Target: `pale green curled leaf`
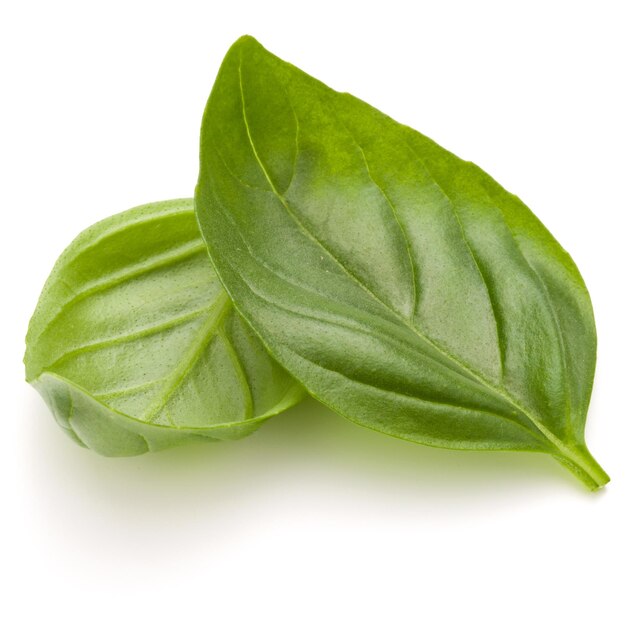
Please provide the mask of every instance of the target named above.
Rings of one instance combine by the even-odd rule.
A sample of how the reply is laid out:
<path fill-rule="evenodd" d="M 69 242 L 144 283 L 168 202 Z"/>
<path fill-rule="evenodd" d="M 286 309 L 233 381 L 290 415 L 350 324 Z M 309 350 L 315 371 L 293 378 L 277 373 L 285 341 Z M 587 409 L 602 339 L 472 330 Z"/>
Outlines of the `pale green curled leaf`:
<path fill-rule="evenodd" d="M 100 222 L 80 234 L 59 258 L 45 286 L 29 326 L 25 359 L 26 377 L 42 395 L 60 425 L 73 439 L 106 456 L 132 455 L 173 446 L 192 439 L 237 439 L 254 431 L 265 419 L 294 405 L 302 397 L 302 388 L 269 356 L 252 331 L 233 308 L 212 267 L 198 229 L 191 200 L 175 200 L 141 206 Z"/>
<path fill-rule="evenodd" d="M 592 309 L 587 290 L 572 260 L 527 207 L 474 165 L 456 157 L 421 134 L 402 125 L 349 94 L 338 93 L 270 53 L 249 36 L 236 42 L 225 58 L 206 108 L 201 137 L 201 167 L 195 202 L 199 222 L 218 273 L 235 304 L 277 360 L 319 400 L 359 424 L 398 437 L 429 445 L 458 449 L 538 451 L 553 454 L 591 488 L 601 486 L 609 479 L 589 454 L 582 437 L 594 374 L 596 339 Z"/>

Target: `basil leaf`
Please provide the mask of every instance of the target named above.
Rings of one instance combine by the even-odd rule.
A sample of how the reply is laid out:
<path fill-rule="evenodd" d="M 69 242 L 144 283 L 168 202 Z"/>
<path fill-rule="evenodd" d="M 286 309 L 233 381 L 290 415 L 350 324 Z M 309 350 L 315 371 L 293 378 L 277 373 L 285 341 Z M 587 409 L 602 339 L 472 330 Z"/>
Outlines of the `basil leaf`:
<path fill-rule="evenodd" d="M 276 358 L 313 396 L 356 423 L 388 434 L 424 444 L 457 449 L 538 451 L 552 454 L 591 488 L 602 486 L 609 478 L 586 450 L 583 434 L 595 365 L 596 336 L 589 295 L 573 261 L 525 205 L 472 164 L 459 159 L 419 133 L 398 123 L 351 95 L 336 92 L 268 52 L 252 38 L 239 39 L 226 56 L 206 108 L 201 137 L 201 167 L 196 196 L 198 219 L 217 271 L 233 301 Z"/>
<path fill-rule="evenodd" d="M 168 447 L 193 439 L 237 439 L 254 431 L 264 420 L 300 401 L 302 388 L 271 359 L 249 327 L 236 312 L 213 271 L 196 223 L 192 200 L 177 200 L 141 206 L 98 223 L 80 234 L 59 258 L 44 288 L 28 330 L 25 360 L 26 376 L 44 398 L 60 426 L 78 442 L 106 456 L 132 455 Z"/>

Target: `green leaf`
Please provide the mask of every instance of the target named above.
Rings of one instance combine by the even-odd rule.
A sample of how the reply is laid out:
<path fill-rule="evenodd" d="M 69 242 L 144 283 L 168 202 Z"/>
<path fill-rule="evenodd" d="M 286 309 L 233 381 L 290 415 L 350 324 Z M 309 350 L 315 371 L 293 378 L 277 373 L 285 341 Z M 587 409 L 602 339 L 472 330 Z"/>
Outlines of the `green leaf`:
<path fill-rule="evenodd" d="M 254 431 L 265 419 L 292 406 L 302 397 L 302 389 L 266 352 L 252 331 L 236 312 L 213 270 L 195 220 L 192 200 L 176 200 L 141 206 L 100 222 L 80 234 L 59 258 L 44 288 L 28 329 L 25 363 L 27 380 L 40 392 L 62 428 L 78 442 L 106 456 L 132 455 L 168 447 L 193 439 L 237 439 Z"/>
<path fill-rule="evenodd" d="M 471 163 L 459 159 L 419 133 L 396 122 L 360 100 L 333 90 L 267 51 L 248 36 L 238 41 L 226 56 L 206 108 L 201 135 L 201 166 L 196 198 L 198 218 L 215 267 L 233 301 L 278 361 L 318 399 L 358 424 L 418 443 L 455 449 L 536 451 L 552 454 L 593 489 L 609 480 L 588 452 L 582 437 L 594 374 L 596 339 L 591 303 L 581 276 L 570 257 L 524 204 Z"/>

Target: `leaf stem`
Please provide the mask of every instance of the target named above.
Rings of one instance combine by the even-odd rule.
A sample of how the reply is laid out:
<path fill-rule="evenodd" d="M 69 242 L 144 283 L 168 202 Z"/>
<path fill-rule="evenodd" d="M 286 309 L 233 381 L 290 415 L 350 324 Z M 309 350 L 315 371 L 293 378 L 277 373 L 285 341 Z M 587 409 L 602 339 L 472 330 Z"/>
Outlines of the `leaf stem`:
<path fill-rule="evenodd" d="M 609 482 L 610 478 L 584 445 L 578 445 L 570 447 L 559 446 L 559 451 L 554 455 L 555 459 L 570 471 L 591 490 L 595 491 L 599 489 Z"/>

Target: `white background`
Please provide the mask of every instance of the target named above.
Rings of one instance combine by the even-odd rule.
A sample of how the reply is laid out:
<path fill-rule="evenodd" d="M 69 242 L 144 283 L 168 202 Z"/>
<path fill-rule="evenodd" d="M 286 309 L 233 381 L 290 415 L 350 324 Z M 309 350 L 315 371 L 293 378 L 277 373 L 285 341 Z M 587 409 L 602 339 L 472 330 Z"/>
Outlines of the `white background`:
<path fill-rule="evenodd" d="M 566 624 L 625 625 L 626 424 L 624 412 L 625 124 L 625 23 L 623 2 L 356 2 L 227 2 L 88 2 L 0 1 L 0 179 L 2 210 L 1 378 L 2 388 L 0 555 L 3 624 L 401 624 Z M 312 402 L 272 421 L 246 441 L 185 448 L 129 459 L 104 459 L 75 445 L 60 432 L 36 393 L 23 382 L 23 336 L 41 287 L 57 255 L 81 229 L 111 214 L 150 201 L 192 195 L 196 177 L 199 123 L 216 71 L 229 45 L 245 32 L 256 36 L 267 48 L 338 89 L 350 91 L 478 164 L 525 200 L 575 258 L 587 282 L 595 307 L 599 338 L 598 368 L 587 432 L 589 447 L 614 480 L 600 493 L 590 494 L 549 457 L 518 453 L 462 453 L 428 449 L 359 429 Z"/>

